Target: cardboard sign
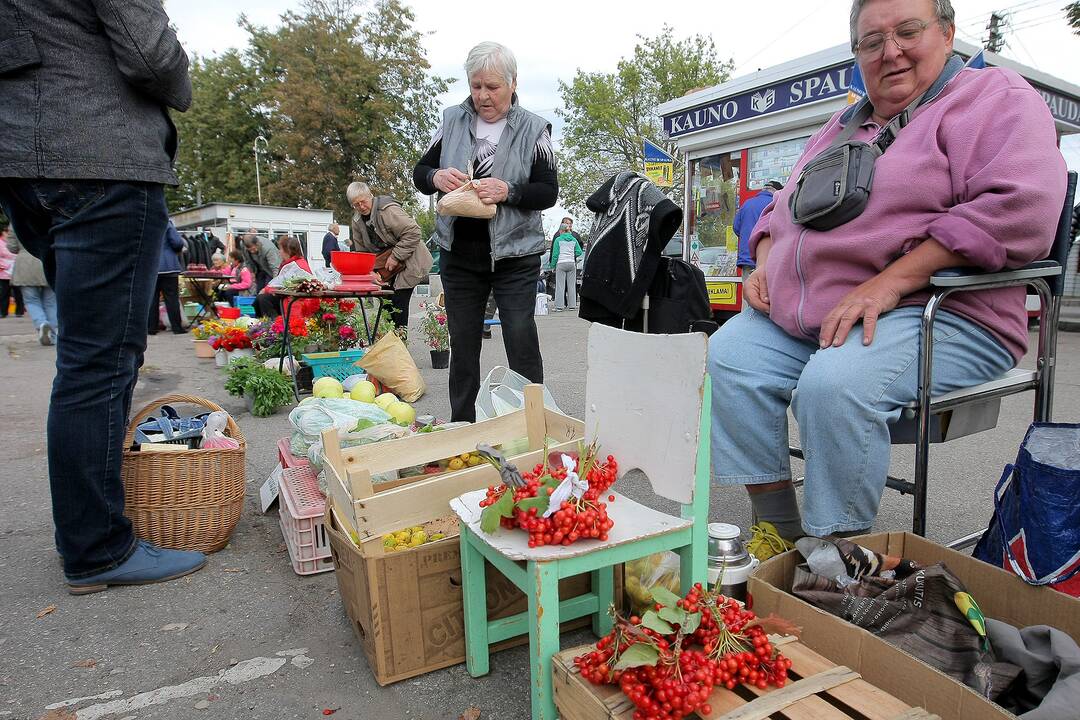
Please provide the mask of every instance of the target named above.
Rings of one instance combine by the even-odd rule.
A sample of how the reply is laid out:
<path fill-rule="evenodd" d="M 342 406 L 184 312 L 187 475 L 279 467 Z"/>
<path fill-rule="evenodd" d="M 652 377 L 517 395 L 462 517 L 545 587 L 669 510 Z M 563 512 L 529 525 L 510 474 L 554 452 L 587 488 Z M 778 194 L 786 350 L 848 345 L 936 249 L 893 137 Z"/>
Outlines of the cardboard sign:
<path fill-rule="evenodd" d="M 280 481 L 283 474 L 283 468 L 280 461 L 260 488 L 259 494 L 260 500 L 260 511 L 265 514 L 274 504 L 278 498 L 280 490 Z"/>

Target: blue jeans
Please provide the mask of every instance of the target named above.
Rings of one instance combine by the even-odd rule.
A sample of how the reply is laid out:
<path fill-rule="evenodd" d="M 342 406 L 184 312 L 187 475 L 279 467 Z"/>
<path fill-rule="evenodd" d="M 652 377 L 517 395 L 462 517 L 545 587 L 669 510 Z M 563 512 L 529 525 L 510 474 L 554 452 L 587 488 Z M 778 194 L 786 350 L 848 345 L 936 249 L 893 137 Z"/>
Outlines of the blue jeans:
<path fill-rule="evenodd" d="M 66 576 L 73 581 L 118 566 L 136 549 L 130 521 L 124 515 L 124 492 L 121 480 L 121 454 L 133 390 L 146 345 L 146 314 L 156 282 L 159 258 L 168 219 L 162 185 L 92 180 L 44 180 L 0 179 L 0 201 L 25 249 L 44 262 L 46 277 L 55 292 L 61 333 L 57 345 L 56 371 L 47 424 L 49 472 L 56 537 Z"/>
<path fill-rule="evenodd" d="M 890 449 L 889 423 L 898 419 L 903 405 L 916 399 L 921 307 L 906 307 L 881 315 L 872 345 L 863 346 L 861 323 L 851 332 L 843 346 L 820 350 L 817 343 L 793 337 L 751 307 L 725 323 L 710 339 L 708 365 L 713 391 L 712 453 L 714 481 L 720 484 L 759 484 L 790 480 L 787 408 L 790 404 L 797 422 L 807 466 L 802 516 L 804 532 L 817 536 L 872 527 L 887 477 Z M 1015 365 L 1011 355 L 987 331 L 956 315 L 940 311 L 936 320 L 932 393 L 939 394 L 996 378 Z"/>
<path fill-rule="evenodd" d="M 22 292 L 26 309 L 34 325 L 35 329 L 39 329 L 43 324 L 48 323 L 54 331 L 58 331 L 57 316 L 57 306 L 55 293 L 49 286 L 22 286 Z"/>

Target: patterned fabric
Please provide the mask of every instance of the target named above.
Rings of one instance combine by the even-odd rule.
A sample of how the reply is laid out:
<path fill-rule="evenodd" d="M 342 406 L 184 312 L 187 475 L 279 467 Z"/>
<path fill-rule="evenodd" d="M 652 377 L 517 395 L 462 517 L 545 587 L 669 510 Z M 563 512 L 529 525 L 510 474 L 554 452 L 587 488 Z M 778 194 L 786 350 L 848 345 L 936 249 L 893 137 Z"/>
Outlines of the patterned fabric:
<path fill-rule="evenodd" d="M 590 254 L 604 243 L 616 242 L 625 244 L 628 267 L 631 283 L 636 278 L 649 236 L 650 217 L 655 207 L 662 201 L 667 199 L 660 190 L 645 177 L 637 173 L 624 171 L 616 175 L 614 181 L 608 188 L 606 209 L 596 214 L 590 241 Z"/>

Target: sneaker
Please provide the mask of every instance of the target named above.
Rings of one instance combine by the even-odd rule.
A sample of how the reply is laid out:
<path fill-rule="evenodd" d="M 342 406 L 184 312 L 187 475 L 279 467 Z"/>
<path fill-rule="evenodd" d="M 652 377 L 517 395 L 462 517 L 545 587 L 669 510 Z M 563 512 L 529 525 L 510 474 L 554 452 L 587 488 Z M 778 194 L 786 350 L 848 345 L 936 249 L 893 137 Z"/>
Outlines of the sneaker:
<path fill-rule="evenodd" d="M 173 550 L 160 548 L 140 539 L 136 548 L 128 559 L 117 567 L 88 577 L 75 580 L 68 580 L 68 591 L 74 595 L 81 595 L 104 591 L 111 585 L 140 585 L 157 583 L 175 579 L 197 571 L 206 564 L 206 556 L 201 552 Z"/>
<path fill-rule="evenodd" d="M 745 546 L 748 552 L 762 562 L 774 556 L 795 548 L 794 544 L 781 537 L 772 523 L 765 521 L 761 521 L 750 527 L 752 536 Z"/>
<path fill-rule="evenodd" d="M 38 332 L 39 341 L 41 345 L 48 346 L 53 344 L 53 333 L 50 324 L 46 322 L 39 327 Z"/>

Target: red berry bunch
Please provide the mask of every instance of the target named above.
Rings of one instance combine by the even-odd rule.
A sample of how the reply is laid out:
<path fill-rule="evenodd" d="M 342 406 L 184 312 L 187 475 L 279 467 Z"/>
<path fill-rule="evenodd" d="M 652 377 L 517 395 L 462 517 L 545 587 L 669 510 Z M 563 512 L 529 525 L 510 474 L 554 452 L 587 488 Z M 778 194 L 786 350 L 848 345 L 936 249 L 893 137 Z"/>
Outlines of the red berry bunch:
<path fill-rule="evenodd" d="M 598 461 L 595 444 L 576 454 L 576 470 L 589 484 L 581 499 L 573 498 L 562 502 L 556 511 L 544 518 L 549 505 L 548 499 L 567 475 L 567 469 L 560 463 L 548 462 L 536 465 L 532 470 L 522 473 L 523 485 L 512 488 L 502 485 L 489 487 L 479 506 L 500 511 L 499 524 L 506 529 L 520 528 L 529 534 L 528 547 L 551 545 L 567 545 L 585 538 L 605 540 L 614 524 L 607 514 L 607 504 L 599 500 L 617 478 L 618 466 L 614 457 L 609 454 L 604 462 Z M 615 500 L 612 494 L 607 498 L 608 502 Z M 502 498 L 509 492 L 509 502 Z"/>
<path fill-rule="evenodd" d="M 698 583 L 689 593 L 666 606 L 659 602 L 643 617 L 623 618 L 615 613 L 615 630 L 598 642 L 595 650 L 574 659 L 583 678 L 594 684 L 617 684 L 635 706 L 634 720 L 677 720 L 697 711 L 704 715 L 712 713 L 709 699 L 714 687 L 722 685 L 730 690 L 742 682 L 763 689 L 771 684 L 781 688 L 786 682 L 791 661 L 779 654 L 760 625 L 754 624 L 755 616 L 733 600 L 709 592 Z M 657 632 L 654 628 L 667 626 L 672 633 Z"/>

